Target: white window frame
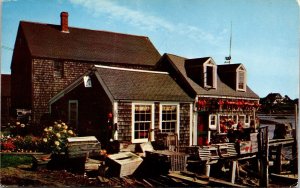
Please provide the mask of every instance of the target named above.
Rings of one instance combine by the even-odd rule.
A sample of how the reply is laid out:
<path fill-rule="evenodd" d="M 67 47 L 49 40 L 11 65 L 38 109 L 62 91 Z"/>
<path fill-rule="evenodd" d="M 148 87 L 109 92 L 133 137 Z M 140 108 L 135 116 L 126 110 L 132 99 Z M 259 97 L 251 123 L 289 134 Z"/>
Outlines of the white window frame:
<path fill-rule="evenodd" d="M 209 61 L 208 63 L 203 64 L 204 68 L 203 66 L 204 82 L 204 87 L 207 88 L 215 88 L 216 90 L 217 86 L 217 66 L 213 63 Z M 212 79 L 212 87 L 211 85 L 207 85 L 207 67 L 212 67 L 212 75 L 213 73 L 212 77 L 213 81 Z"/>
<path fill-rule="evenodd" d="M 250 126 L 251 119 L 251 115 L 246 115 L 245 119 L 245 123 L 244 123 L 246 128 L 249 128 Z"/>
<path fill-rule="evenodd" d="M 159 129 L 162 130 L 162 107 L 166 105 L 175 106 L 176 106 L 176 116 L 177 120 L 175 130 L 176 135 L 177 133 L 178 139 L 179 141 L 180 125 L 179 127 L 180 117 L 180 107 L 179 103 L 160 103 L 159 108 Z"/>
<path fill-rule="evenodd" d="M 242 116 L 240 113 L 238 116 L 238 122 L 242 121 L 240 120 L 240 116 L 241 118 L 243 115 L 244 118 L 243 117 L 244 120 L 240 123 L 243 123 L 243 128 L 246 128 L 247 127 L 246 122 L 246 115 L 242 114 Z"/>
<path fill-rule="evenodd" d="M 209 129 L 212 130 L 217 130 L 218 121 L 218 117 L 217 114 L 210 114 L 209 117 Z M 212 118 L 213 116 L 215 119 L 215 120 L 214 124 L 211 124 Z"/>
<path fill-rule="evenodd" d="M 135 106 L 138 105 L 147 105 L 151 106 L 151 119 L 150 128 L 153 129 L 154 129 L 154 120 L 155 122 L 154 115 L 155 112 L 154 107 L 155 109 L 154 103 L 140 102 L 135 102 L 137 103 L 132 103 L 132 116 L 131 133 L 131 142 L 134 143 L 141 143 L 148 142 L 148 138 L 139 139 L 135 139 L 134 136 L 135 119 Z M 154 131 L 150 132 L 152 140 L 150 141 L 154 141 Z"/>
<path fill-rule="evenodd" d="M 75 124 L 76 130 L 78 127 L 78 100 L 69 100 L 68 105 L 68 122 L 70 125 L 71 121 L 71 110 L 70 112 L 71 108 L 71 104 L 74 103 L 76 104 L 76 111 Z"/>
<path fill-rule="evenodd" d="M 246 91 L 246 84 L 247 78 L 246 78 L 247 76 L 245 68 L 242 66 L 238 68 L 236 72 L 236 87 L 237 91 Z M 243 73 L 244 75 L 243 84 L 243 88 L 241 88 L 239 87 L 240 77 L 240 73 Z"/>

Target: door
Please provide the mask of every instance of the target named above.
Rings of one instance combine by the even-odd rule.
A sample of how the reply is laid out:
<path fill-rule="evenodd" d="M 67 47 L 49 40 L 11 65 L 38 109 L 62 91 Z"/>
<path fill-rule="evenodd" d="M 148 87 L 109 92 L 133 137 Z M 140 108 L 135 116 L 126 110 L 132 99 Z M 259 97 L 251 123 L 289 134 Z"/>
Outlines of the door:
<path fill-rule="evenodd" d="M 207 143 L 206 144 L 208 137 L 208 113 L 202 112 L 198 112 L 197 123 L 197 145 L 201 146 L 202 145 L 206 145 Z"/>
<path fill-rule="evenodd" d="M 78 130 L 78 101 L 76 100 L 70 100 L 69 103 L 69 110 L 68 119 L 69 125 L 70 125 Z"/>

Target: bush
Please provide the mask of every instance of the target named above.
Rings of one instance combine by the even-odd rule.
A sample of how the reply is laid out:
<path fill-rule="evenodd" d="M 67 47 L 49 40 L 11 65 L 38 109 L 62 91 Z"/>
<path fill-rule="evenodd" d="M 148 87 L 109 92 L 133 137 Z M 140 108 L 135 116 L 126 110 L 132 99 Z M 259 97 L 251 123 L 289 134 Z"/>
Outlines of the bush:
<path fill-rule="evenodd" d="M 63 122 L 59 121 L 60 122 L 54 122 L 54 126 L 50 126 L 45 128 L 42 140 L 43 144 L 42 144 L 44 151 L 44 152 L 51 153 L 59 154 L 59 153 L 67 151 L 66 150 L 66 148 L 67 138 L 71 137 L 76 136 L 76 135 L 71 128 L 70 130 L 67 125 Z"/>

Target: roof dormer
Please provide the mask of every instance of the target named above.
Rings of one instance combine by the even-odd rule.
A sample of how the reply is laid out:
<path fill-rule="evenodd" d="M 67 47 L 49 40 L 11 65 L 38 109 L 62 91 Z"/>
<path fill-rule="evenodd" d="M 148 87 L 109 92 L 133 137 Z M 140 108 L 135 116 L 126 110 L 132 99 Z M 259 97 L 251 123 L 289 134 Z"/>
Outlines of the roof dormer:
<path fill-rule="evenodd" d="M 185 61 L 185 67 L 187 75 L 190 78 L 195 82 L 201 86 L 208 89 L 216 89 L 217 87 L 217 66 L 213 59 L 210 57 L 204 57 L 206 58 L 189 59 Z"/>
<path fill-rule="evenodd" d="M 233 89 L 237 91 L 240 91 L 245 92 L 247 87 L 247 80 L 246 71 L 245 67 L 241 64 L 224 64 L 222 65 L 218 65 L 218 74 L 220 78 L 225 84 L 229 86 Z"/>
<path fill-rule="evenodd" d="M 241 64 L 236 70 L 236 90 L 239 91 L 246 91 L 246 71 L 245 67 Z"/>

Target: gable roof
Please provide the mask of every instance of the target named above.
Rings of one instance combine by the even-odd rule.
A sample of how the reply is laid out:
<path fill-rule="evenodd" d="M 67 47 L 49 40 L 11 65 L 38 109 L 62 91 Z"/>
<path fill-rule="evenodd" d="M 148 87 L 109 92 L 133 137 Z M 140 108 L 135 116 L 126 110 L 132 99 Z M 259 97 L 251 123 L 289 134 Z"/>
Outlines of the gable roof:
<path fill-rule="evenodd" d="M 135 69 L 131 69 L 115 67 L 95 65 L 92 71 L 96 76 L 99 82 L 102 86 L 109 96 L 110 100 L 118 100 L 141 101 L 150 101 L 189 102 L 193 102 L 193 99 L 186 94 L 183 90 L 172 78 L 167 72 L 154 71 L 150 71 Z M 48 101 L 51 103 L 53 103 L 83 82 L 83 76 L 60 92 L 55 96 Z M 84 75 L 90 75 L 90 71 Z"/>
<path fill-rule="evenodd" d="M 5 74 L 1 74 L 1 97 L 10 97 L 11 95 L 11 75 Z"/>
<path fill-rule="evenodd" d="M 114 99 L 119 100 L 131 100 L 154 101 L 172 101 L 191 102 L 194 100 L 189 97 L 171 77 L 168 73 L 164 72 L 146 71 L 139 70 L 133 69 L 127 69 L 115 68 L 100 66 L 96 66 L 96 71 L 110 92 Z"/>
<path fill-rule="evenodd" d="M 223 72 L 236 72 L 236 71 L 240 66 L 244 66 L 240 63 L 236 63 L 238 64 L 226 64 L 218 65 L 218 71 Z"/>
<path fill-rule="evenodd" d="M 168 59 L 172 67 L 179 71 L 177 72 L 182 75 L 185 80 L 191 87 L 195 92 L 197 95 L 212 96 L 227 97 L 231 97 L 250 98 L 257 99 L 260 97 L 256 94 L 247 86 L 246 92 L 243 92 L 237 91 L 223 82 L 221 80 L 219 76 L 217 76 L 217 89 L 207 89 L 202 87 L 187 76 L 186 70 L 184 65 L 187 58 L 182 57 L 170 54 L 165 54 L 164 56 Z M 219 64 L 218 67 L 219 69 Z"/>
<path fill-rule="evenodd" d="M 93 30 L 69 27 L 69 33 L 64 33 L 60 31 L 61 26 L 59 25 L 46 24 L 21 21 L 19 27 L 23 32 L 30 52 L 33 57 L 58 59 L 69 60 L 75 60 L 91 62 L 98 62 L 113 63 L 137 65 L 141 65 L 154 66 L 161 56 L 148 37 L 124 34 L 105 31 Z"/>

